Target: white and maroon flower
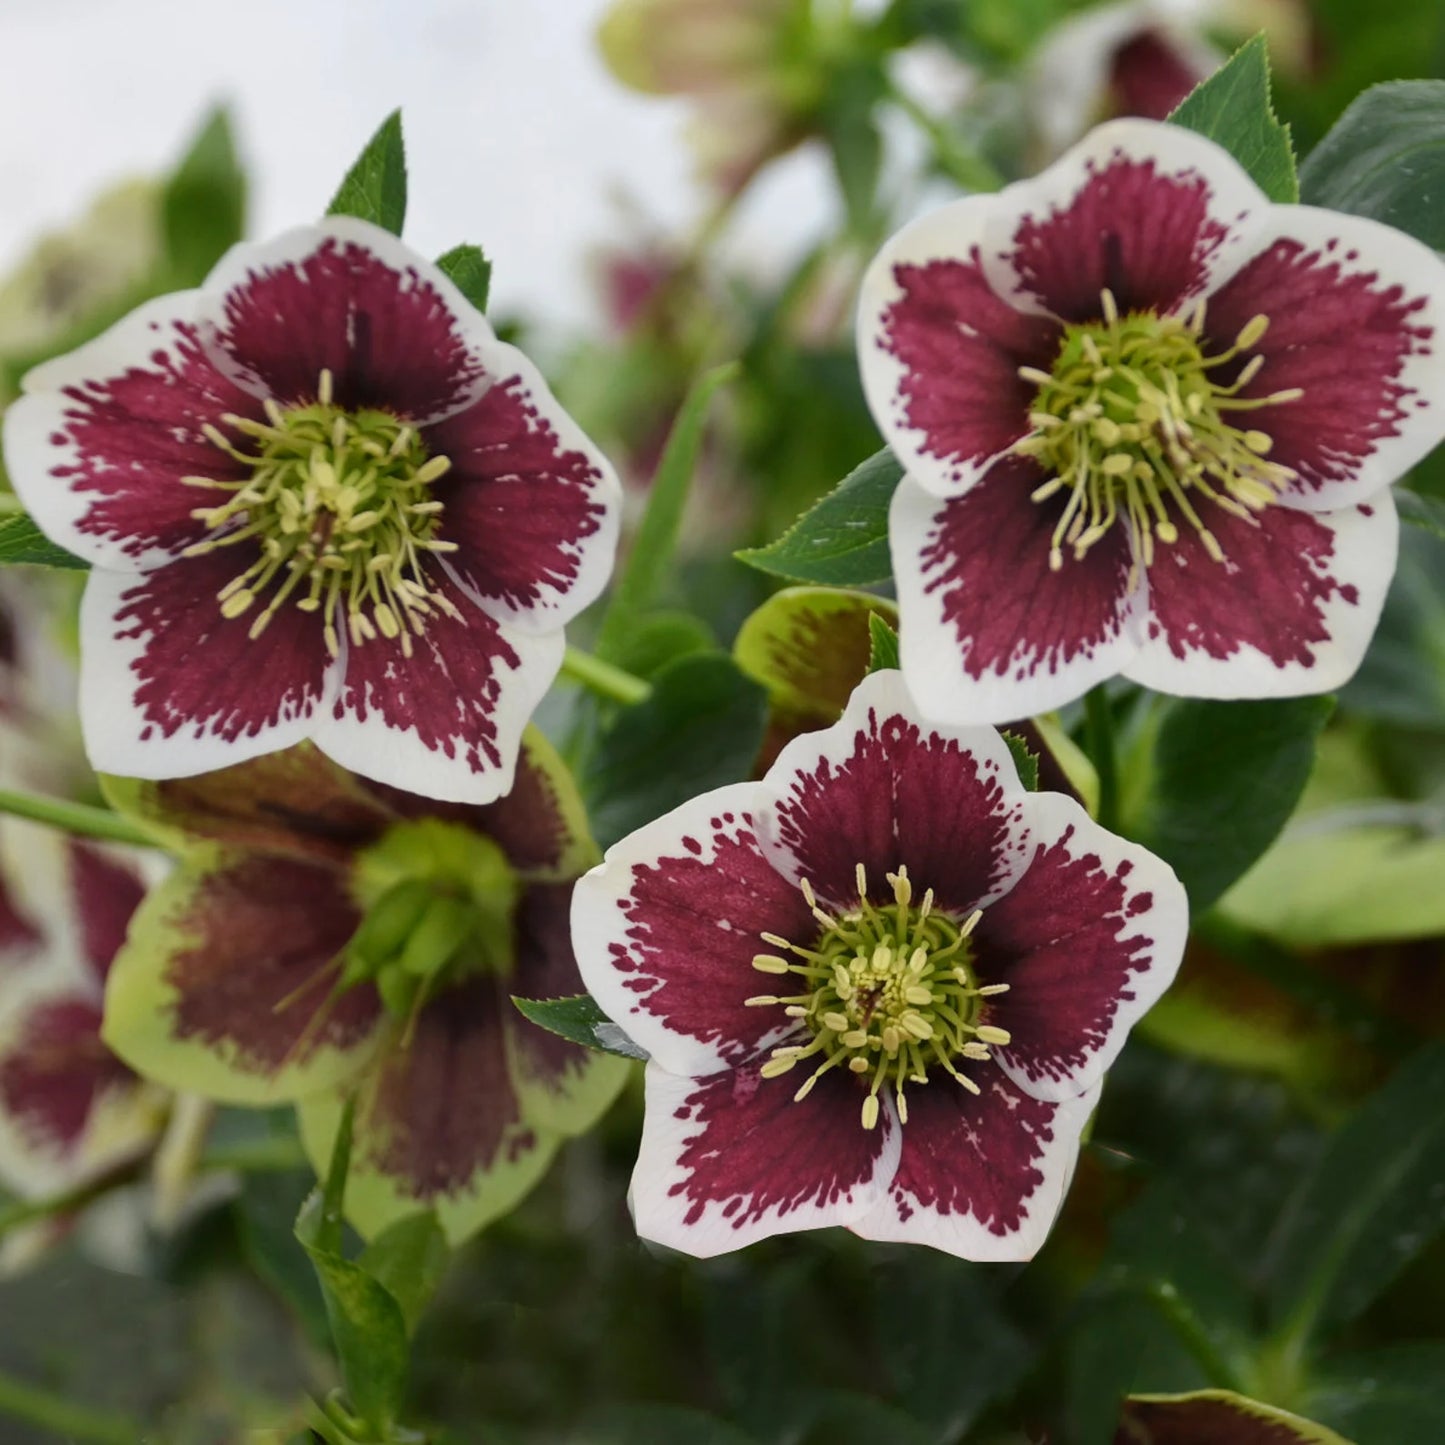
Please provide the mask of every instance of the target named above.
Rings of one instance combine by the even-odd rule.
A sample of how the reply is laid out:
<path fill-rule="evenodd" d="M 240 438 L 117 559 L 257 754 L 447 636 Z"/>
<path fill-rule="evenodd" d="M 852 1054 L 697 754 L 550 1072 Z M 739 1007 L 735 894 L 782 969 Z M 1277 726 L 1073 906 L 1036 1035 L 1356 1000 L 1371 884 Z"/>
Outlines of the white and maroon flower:
<path fill-rule="evenodd" d="M 1145 851 L 1098 828 L 1071 798 L 1022 790 L 1006 745 L 992 728 L 938 728 L 921 722 L 897 672 L 877 672 L 859 686 L 839 724 L 792 741 L 763 779 L 709 792 L 626 838 L 576 886 L 571 923 L 579 967 L 598 1004 L 650 1055 L 642 1144 L 631 1195 L 640 1234 L 697 1255 L 717 1254 L 773 1233 L 838 1224 L 871 1239 L 918 1241 L 973 1259 L 1023 1259 L 1035 1253 L 1058 1211 L 1101 1080 L 1132 1026 L 1173 978 L 1187 931 L 1185 895 L 1169 868 Z"/>
<path fill-rule="evenodd" d="M 1364 218 L 1270 203 L 1222 148 L 1182 128 L 1134 120 L 1105 125 L 1036 179 L 955 203 L 904 228 L 873 262 L 863 284 L 859 323 L 861 374 L 872 411 L 908 473 L 893 499 L 889 528 L 901 609 L 903 671 L 926 714 L 951 720 L 998 721 L 1059 706 L 1115 672 L 1162 692 L 1230 699 L 1328 691 L 1353 674 L 1371 638 L 1393 569 L 1399 529 L 1388 485 L 1445 436 L 1445 262 L 1414 239 Z"/>
<path fill-rule="evenodd" d="M 106 977 L 146 887 L 136 864 L 114 851 L 7 822 L 7 841 L 12 843 L 0 892 L 0 1183 L 27 1198 L 47 1198 L 82 1187 L 145 1153 L 159 1140 L 169 1106 L 169 1095 L 138 1078 L 101 1040 L 102 1002 Z"/>
<path fill-rule="evenodd" d="M 149 778 L 197 774 L 309 739 L 354 772 L 431 796 L 484 803 L 508 789 L 524 725 L 561 664 L 564 625 L 606 585 L 615 544 L 619 490 L 609 465 L 560 409 L 534 366 L 493 331 L 444 275 L 383 230 L 351 218 L 331 218 L 263 244 L 233 247 L 201 288 L 150 301 L 96 340 L 31 372 L 5 422 L 5 458 L 17 491 L 48 536 L 93 564 L 82 610 L 81 716 L 92 761 L 100 770 Z"/>
<path fill-rule="evenodd" d="M 143 903 L 113 970 L 106 998 L 105 1040 L 135 1070 L 172 1088 L 243 1106 L 295 1102 L 303 1141 L 319 1171 L 325 1170 L 347 1095 L 356 1096 L 355 1138 L 344 1207 L 357 1229 L 370 1236 L 405 1214 L 432 1207 L 448 1237 L 457 1242 L 510 1208 L 541 1178 L 564 1139 L 589 1129 L 625 1082 L 628 1065 L 550 1034 L 525 1019 L 510 999 L 566 996 L 582 989 L 566 928 L 572 881 L 597 858 L 573 781 L 545 739 L 527 730 L 512 791 L 488 805 L 441 804 L 352 776 L 306 744 L 191 780 L 106 780 L 114 804 L 164 837 L 179 856 L 178 868 Z"/>

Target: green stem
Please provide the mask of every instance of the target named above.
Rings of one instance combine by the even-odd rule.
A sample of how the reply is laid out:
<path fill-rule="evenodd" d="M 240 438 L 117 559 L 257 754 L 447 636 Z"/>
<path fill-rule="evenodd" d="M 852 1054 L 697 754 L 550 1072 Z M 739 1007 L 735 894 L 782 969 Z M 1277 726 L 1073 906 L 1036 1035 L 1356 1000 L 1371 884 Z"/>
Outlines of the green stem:
<path fill-rule="evenodd" d="M 1112 707 L 1101 685 L 1090 690 L 1084 698 L 1087 751 L 1097 773 L 1099 786 L 1098 822 L 1108 831 L 1117 831 L 1119 812 L 1119 778 L 1117 745 Z"/>
<path fill-rule="evenodd" d="M 71 834 L 139 846 L 158 847 L 157 839 L 147 830 L 112 810 L 61 799 L 0 788 L 0 814 L 10 814 L 54 827 Z"/>
<path fill-rule="evenodd" d="M 568 646 L 565 653 L 561 671 L 561 675 L 587 688 L 598 695 L 625 705 L 635 704 L 644 700 L 651 694 L 651 688 L 648 683 L 626 671 L 578 649 Z M 0 795 L 0 806 L 4 796 Z"/>
<path fill-rule="evenodd" d="M 0 1373 L 0 1414 L 21 1420 L 64 1439 L 77 1442 L 93 1442 L 97 1445 L 136 1445 L 145 1438 L 146 1432 L 139 1423 L 118 1414 L 77 1404 L 56 1396 L 4 1373 Z"/>
<path fill-rule="evenodd" d="M 1222 1354 L 1209 1332 L 1172 1284 L 1161 1281 L 1145 1287 L 1143 1294 L 1163 1315 L 1181 1342 L 1191 1353 L 1213 1385 L 1244 1393 L 1246 1385 L 1241 1371 Z"/>
<path fill-rule="evenodd" d="M 931 113 L 906 91 L 890 81 L 888 85 L 889 96 L 926 136 L 932 145 L 937 163 L 958 184 L 971 192 L 995 192 L 1003 186 L 1005 180 L 990 163 L 966 145 L 945 123 Z"/>

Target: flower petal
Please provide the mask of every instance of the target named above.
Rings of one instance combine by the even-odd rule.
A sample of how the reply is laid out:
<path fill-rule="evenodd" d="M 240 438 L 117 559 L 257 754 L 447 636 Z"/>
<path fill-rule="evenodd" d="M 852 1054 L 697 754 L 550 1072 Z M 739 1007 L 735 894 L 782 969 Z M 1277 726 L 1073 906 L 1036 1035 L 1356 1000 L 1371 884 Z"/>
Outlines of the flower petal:
<path fill-rule="evenodd" d="M 1223 1389 L 1208 1389 L 1173 1395 L 1131 1395 L 1122 1403 L 1123 1414 L 1114 1445 L 1129 1445 L 1143 1438 L 1153 1445 L 1351 1445 L 1347 1440 L 1329 1428 L 1292 1413 Z"/>
<path fill-rule="evenodd" d="M 102 779 L 103 791 L 113 807 L 163 835 L 171 851 L 183 851 L 189 839 L 204 838 L 246 849 L 340 864 L 378 837 L 396 813 L 362 787 L 360 782 L 306 741 L 301 744 L 216 771 L 179 779 L 146 780 L 108 776 Z"/>
<path fill-rule="evenodd" d="M 1059 346 L 1059 328 L 1054 321 L 1020 311 L 999 297 L 984 275 L 979 249 L 998 198 L 982 196 L 963 199 L 912 222 L 887 243 L 865 273 L 860 292 L 857 338 L 860 372 L 870 409 L 897 456 L 919 484 L 937 495 L 958 495 L 977 481 L 991 463 L 1031 429 L 1027 417 L 1037 387 L 1019 376 L 1019 366 L 1048 367 Z"/>
<path fill-rule="evenodd" d="M 1205 293 L 1250 255 L 1252 219 L 1269 205 L 1263 194 L 1222 147 L 1184 128 L 1140 119 L 1125 119 L 1099 126 L 1045 171 L 993 196 L 982 258 L 986 275 L 1001 296 L 1015 304 L 1074 322 L 1100 319 L 1102 290 L 1111 290 L 1120 314 L 1133 310 L 1171 312 L 1189 299 Z"/>
<path fill-rule="evenodd" d="M 1269 317 L 1269 328 L 1251 352 L 1265 357 L 1265 365 L 1240 394 L 1250 399 L 1300 387 L 1303 397 L 1251 411 L 1247 420 L 1273 438 L 1270 459 L 1300 472 L 1288 495 L 1301 506 L 1322 510 L 1364 500 L 1408 470 L 1445 438 L 1445 261 L 1429 247 L 1399 231 L 1367 219 L 1310 207 L 1273 207 L 1255 227 L 1253 258 L 1209 299 L 1205 326 L 1220 351 L 1258 314 Z"/>
<path fill-rule="evenodd" d="M 97 984 L 103 986 L 115 956 L 123 944 L 131 918 L 145 894 L 145 884 L 135 864 L 120 855 L 72 837 L 67 839 L 72 905 L 79 927 L 83 958 Z"/>
<path fill-rule="evenodd" d="M 1049 553 L 1064 499 L 1030 500 L 1040 475 L 1023 463 L 1001 464 L 964 497 L 941 502 L 904 477 L 890 509 L 890 542 L 901 613 L 900 656 L 905 678 L 925 715 L 952 722 L 1004 722 L 1050 710 L 1072 700 L 1117 671 L 1137 652 L 1142 637 L 1145 591 L 1142 573 L 1130 591 L 1131 554 L 1123 528 L 1111 529 L 1078 560 L 1066 553 L 1057 572 L 1049 567 Z"/>
<path fill-rule="evenodd" d="M 754 832 L 753 817 L 766 796 L 760 783 L 740 783 L 700 795 L 609 848 L 603 863 L 578 880 L 573 896 L 571 926 L 578 967 L 589 992 L 620 1027 L 665 1067 L 678 1074 L 707 1073 L 752 1055 L 783 1033 L 773 1008 L 747 1008 L 745 999 L 767 992 L 768 977 L 752 968 L 751 959 L 768 948 L 759 935 L 769 931 L 791 939 L 811 936 L 817 930 L 800 892 L 763 857 Z"/>
<path fill-rule="evenodd" d="M 1099 1089 L 1059 1103 L 1044 1102 L 1019 1091 L 1000 1072 L 978 1076 L 984 1092 L 977 1097 L 942 1078 L 907 1093 L 908 1123 L 902 1127 L 902 1155 L 890 1188 L 875 1210 L 849 1227 L 866 1239 L 924 1244 L 965 1259 L 980 1261 L 1020 1261 L 1032 1258 L 1047 1237 L 1071 1179 L 1083 1129 L 1097 1101 Z"/>
<path fill-rule="evenodd" d="M 370 784 L 368 791 L 402 818 L 435 818 L 453 822 L 491 838 L 501 847 L 513 869 L 531 881 L 572 881 L 598 861 L 598 848 L 590 833 L 586 811 L 575 779 L 554 747 L 539 730 L 529 724 L 525 731 L 511 790 L 494 802 L 482 806 L 441 802 L 380 784 Z"/>
<path fill-rule="evenodd" d="M 452 469 L 433 487 L 433 497 L 443 504 L 439 536 L 459 547 L 446 558 L 449 567 L 492 617 L 530 631 L 552 631 L 569 621 L 601 594 L 610 576 L 617 544 L 622 498 L 621 487 L 608 461 L 556 402 L 537 369 L 516 349 L 496 341 L 487 354 L 489 371 L 500 378 L 473 405 L 424 432 L 429 452 L 449 457 Z"/>
<path fill-rule="evenodd" d="M 206 503 L 207 492 L 181 483 L 192 474 L 225 481 L 242 475 L 242 466 L 205 438 L 200 428 L 230 413 L 256 418 L 261 405 L 215 369 L 199 340 L 195 318 L 200 294 L 192 290 L 149 301 L 87 345 L 31 370 L 23 380 L 24 394 L 6 412 L 4 426 L 5 465 L 25 508 L 53 541 L 96 565 L 134 571 L 174 556 L 206 534 L 207 528 L 191 512 Z"/>
<path fill-rule="evenodd" d="M 311 733 L 316 745 L 335 761 L 366 778 L 429 797 L 464 803 L 487 803 L 506 793 L 512 784 L 524 728 L 560 668 L 565 645 L 562 631 L 532 636 L 505 627 L 480 610 L 451 583 L 435 577 L 432 585 L 451 599 L 458 616 L 434 612 L 408 658 L 398 645 L 380 637 L 348 649 L 342 686 L 332 708 L 319 715 Z"/>
<path fill-rule="evenodd" d="M 384 229 L 357 218 L 335 216 L 287 232 L 265 243 L 233 245 L 207 277 L 197 311 L 211 356 L 246 390 L 284 405 L 314 401 L 322 370 L 331 372 L 334 401 L 344 409 L 379 408 L 422 425 L 470 404 L 504 369 L 489 367 L 489 352 L 500 348 L 486 320 L 439 270 Z"/>
<path fill-rule="evenodd" d="M 522 1117 L 531 1124 L 569 1136 L 585 1132 L 604 1114 L 625 1084 L 632 1069 L 628 1061 L 576 1045 L 528 1021 L 515 1009 L 505 1015 L 504 1027 L 512 1082 L 519 1100 Z M 516 966 L 507 984 L 508 992 L 520 998 L 543 999 L 576 996 L 585 988 L 575 960 L 568 921 L 572 883 L 532 885 L 523 895 L 516 917 Z"/>
<path fill-rule="evenodd" d="M 373 1237 L 398 1218 L 432 1207 L 450 1243 L 456 1245 L 511 1208 L 541 1179 L 559 1142 L 557 1135 L 526 1123 L 506 1065 L 504 1010 L 514 1010 L 492 977 L 478 976 L 436 995 L 418 1014 L 413 1037 L 404 1046 L 395 1029 L 376 1068 L 370 1072 L 358 1101 L 352 1159 L 345 1197 L 345 1215 L 365 1237 Z M 342 1096 L 325 1090 L 299 1101 L 298 1115 L 304 1146 L 318 1172 L 325 1172 L 341 1116 Z"/>
<path fill-rule="evenodd" d="M 857 899 L 856 870 L 862 863 L 872 899 L 891 900 L 892 891 L 884 876 L 905 864 L 917 895 L 932 888 L 942 908 L 966 913 L 1000 895 L 1018 875 L 1029 854 L 1028 834 L 1021 828 L 1023 790 L 1006 744 L 993 729 L 943 727 L 919 722 L 918 710 L 896 670 L 871 674 L 857 687 L 841 721 L 827 730 L 804 735 L 787 746 L 763 781 L 778 800 L 759 818 L 759 838 L 765 852 L 790 879 L 807 879 L 820 896 L 840 905 Z"/>
<path fill-rule="evenodd" d="M 304 614 L 283 610 L 255 641 L 248 636 L 249 618 L 224 620 L 214 596 L 234 574 L 235 566 L 221 553 L 174 561 L 140 577 L 97 569 L 90 574 L 82 603 L 80 713 L 89 759 L 96 770 L 135 777 L 177 777 L 208 771 L 291 745 L 305 737 L 336 684 L 338 668 L 327 657 L 320 627 Z"/>
<path fill-rule="evenodd" d="M 1120 1052 L 1130 1029 L 1174 980 L 1188 934 L 1188 903 L 1174 871 L 1147 850 L 1101 829 L 1075 801 L 1060 794 L 1041 793 L 1028 796 L 1024 811 L 1038 851 L 1010 892 L 986 910 L 974 934 L 976 965 L 983 983 L 1008 983 L 1010 992 L 990 1001 L 988 1021 L 1009 1031 L 1012 1041 L 994 1055 L 1004 1072 L 1027 1094 L 1050 1101 L 1071 1098 L 1096 1084 Z"/>
<path fill-rule="evenodd" d="M 0 1004 L 0 1178 L 8 1188 L 28 1198 L 48 1197 L 96 1179 L 145 1150 L 159 1135 L 165 1112 L 157 1091 L 143 1084 L 100 1040 L 101 1010 L 98 997 L 57 988 L 51 981 L 10 979 Z"/>
<path fill-rule="evenodd" d="M 881 1117 L 875 1130 L 862 1128 L 859 1107 L 862 1092 L 852 1078 L 829 1073 L 802 1101 L 795 1101 L 796 1083 L 788 1079 L 763 1080 L 753 1063 L 700 1078 L 678 1077 L 653 1062 L 646 1067 L 646 1099 L 642 1141 L 629 1195 L 638 1235 L 698 1257 L 711 1257 L 779 1233 L 853 1223 L 877 1205 L 898 1163 L 899 1128 L 891 1116 Z"/>
<path fill-rule="evenodd" d="M 1364 505 L 1316 515 L 1281 506 L 1268 507 L 1253 525 L 1216 510 L 1208 522 L 1226 556 L 1222 564 L 1209 557 L 1192 530 L 1181 530 L 1178 542 L 1160 551 L 1149 574 L 1151 616 L 1146 643 L 1123 670 L 1125 676 L 1155 690 L 1185 696 L 1232 698 L 1287 696 L 1331 691 L 1354 674 L 1373 636 L 1393 571 L 1398 543 L 1398 518 L 1388 489 Z"/>
<path fill-rule="evenodd" d="M 104 1038 L 112 1049 L 140 1072 L 171 1087 L 232 1103 L 272 1103 L 331 1086 L 358 1070 L 373 1047 L 381 1010 L 374 988 L 366 983 L 332 998 L 339 957 L 361 917 L 337 871 L 288 858 L 247 855 L 228 857 L 209 850 L 195 855 L 149 895 L 137 913 L 127 943 L 115 961 L 108 986 Z"/>

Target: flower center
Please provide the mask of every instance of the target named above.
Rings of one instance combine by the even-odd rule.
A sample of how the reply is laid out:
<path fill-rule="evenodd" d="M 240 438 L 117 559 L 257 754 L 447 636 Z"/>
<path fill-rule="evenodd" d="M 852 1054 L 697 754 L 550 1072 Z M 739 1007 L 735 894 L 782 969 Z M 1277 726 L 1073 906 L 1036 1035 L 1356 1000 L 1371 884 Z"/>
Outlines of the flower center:
<path fill-rule="evenodd" d="M 1298 473 L 1266 459 L 1273 440 L 1267 432 L 1234 424 L 1229 417 L 1296 400 L 1304 393 L 1297 388 L 1249 399 L 1239 395 L 1265 364 L 1262 355 L 1252 356 L 1226 385 L 1213 375 L 1256 345 L 1270 324 L 1264 315 L 1253 316 L 1226 351 L 1205 355 L 1203 299 L 1180 317 L 1137 313 L 1120 316 L 1112 293 L 1102 292 L 1103 321 L 1067 326 L 1052 372 L 1024 366 L 1019 374 L 1039 388 L 1028 418 L 1034 429 L 1011 449 L 1036 460 L 1051 476 L 1031 494 L 1038 503 L 1065 489 L 1070 494 L 1051 541 L 1050 567 L 1060 570 L 1066 545 L 1077 560 L 1119 520 L 1130 530 L 1135 567 L 1152 565 L 1156 540 L 1169 545 L 1178 539 L 1178 518 L 1195 531 L 1213 560 L 1223 561 L 1223 551 L 1197 508 L 1205 500 L 1246 521 L 1270 504 Z"/>
<path fill-rule="evenodd" d="M 363 921 L 346 947 L 342 987 L 373 979 L 388 1010 L 411 1025 L 423 1004 L 441 988 L 465 976 L 485 971 L 507 976 L 514 963 L 514 917 L 521 890 L 517 875 L 496 841 L 463 827 L 434 818 L 394 824 L 379 841 L 358 857 L 353 889 L 364 910 Z"/>
<path fill-rule="evenodd" d="M 430 584 L 424 565 L 425 554 L 454 551 L 457 544 L 437 538 L 443 504 L 431 497 L 431 486 L 451 467 L 448 457 L 429 455 L 416 427 L 380 409 L 346 410 L 334 404 L 332 373 L 322 370 L 314 403 L 284 410 L 268 398 L 265 422 L 228 414 L 221 420 L 243 439 L 237 443 L 211 424 L 202 429 L 210 443 L 251 470 L 244 481 L 187 476 L 186 484 L 231 494 L 224 502 L 192 511 L 211 535 L 185 550 L 189 557 L 254 540 L 261 554 L 217 593 L 223 618 L 239 618 L 270 593 L 249 634 L 256 638 L 288 599 L 303 612 L 321 612 L 328 652 L 339 654 L 342 628 L 355 646 L 379 636 L 398 640 L 406 656 L 434 609 L 457 616 L 455 605 Z"/>
<path fill-rule="evenodd" d="M 931 888 L 916 907 L 906 866 L 887 876 L 895 901 L 880 907 L 869 901 L 864 867 L 857 865 L 858 905 L 835 915 L 820 908 L 806 879 L 799 885 L 822 930 L 810 948 L 768 933 L 760 936 L 780 953 L 756 955 L 753 968 L 768 974 L 798 976 L 806 990 L 794 996 L 761 995 L 747 1000 L 750 1006 L 780 1005 L 808 1036 L 806 1041 L 775 1048 L 761 1071 L 764 1078 L 776 1078 L 807 1058 L 819 1060 L 794 1097 L 804 1099 L 822 1074 L 843 1065 L 866 1086 L 861 1112 L 864 1129 L 876 1127 L 883 1088 L 893 1089 L 900 1121 L 907 1123 L 904 1083 L 925 1084 L 931 1068 L 939 1068 L 976 1095 L 980 1087 L 958 1069 L 959 1061 L 988 1061 L 991 1048 L 1009 1044 L 1008 1032 L 980 1021 L 989 997 L 1008 991 L 1008 984 L 979 985 L 973 966 L 970 935 L 982 914 L 980 909 L 962 921 L 934 909 Z"/>

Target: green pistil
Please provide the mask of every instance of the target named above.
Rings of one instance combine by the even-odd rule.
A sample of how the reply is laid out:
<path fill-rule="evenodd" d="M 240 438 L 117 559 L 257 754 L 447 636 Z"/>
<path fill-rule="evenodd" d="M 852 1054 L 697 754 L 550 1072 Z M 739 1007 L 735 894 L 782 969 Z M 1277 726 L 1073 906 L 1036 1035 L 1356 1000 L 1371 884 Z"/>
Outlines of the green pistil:
<path fill-rule="evenodd" d="M 407 1020 L 408 1034 L 424 1002 L 443 987 L 477 972 L 510 973 L 514 962 L 514 918 L 521 891 L 520 881 L 499 846 L 491 839 L 458 825 L 433 818 L 394 825 L 357 863 L 353 886 L 364 911 L 363 920 L 347 947 L 341 982 L 344 987 L 372 979 L 390 1013 Z"/>
<path fill-rule="evenodd" d="M 822 930 L 811 949 L 767 933 L 761 938 L 780 952 L 756 955 L 752 965 L 762 973 L 797 976 L 807 987 L 794 996 L 761 995 L 746 1001 L 753 1006 L 780 1006 L 810 1034 L 807 1042 L 774 1049 L 761 1071 L 765 1078 L 779 1077 L 807 1058 L 819 1061 L 794 1097 L 801 1101 L 823 1074 L 841 1065 L 867 1083 L 862 1106 L 862 1126 L 871 1130 L 878 1122 L 881 1090 L 892 1089 L 901 1123 L 908 1120 L 904 1083 L 926 1084 L 930 1069 L 938 1068 L 975 1094 L 980 1087 L 958 1068 L 961 1061 L 987 1061 L 992 1048 L 1008 1044 L 1008 1032 L 979 1021 L 987 998 L 1007 991 L 1007 984 L 980 986 L 974 974 L 969 937 L 982 913 L 978 910 L 962 922 L 934 910 L 932 889 L 915 908 L 906 866 L 887 876 L 895 902 L 879 907 L 868 901 L 866 873 L 860 863 L 857 870 L 858 906 L 835 916 L 820 908 L 806 879 L 800 887 Z"/>
<path fill-rule="evenodd" d="M 302 611 L 322 614 L 326 644 L 333 657 L 339 653 L 343 628 L 354 646 L 379 636 L 398 641 L 406 656 L 435 610 L 457 616 L 455 605 L 430 585 L 423 564 L 425 555 L 454 551 L 456 544 L 437 538 L 443 504 L 431 497 L 431 487 L 450 467 L 446 456 L 429 456 L 417 428 L 386 412 L 369 408 L 348 412 L 334 404 L 331 373 L 321 372 L 316 403 L 284 410 L 268 398 L 264 423 L 228 413 L 221 421 L 245 440 L 238 444 L 212 425 L 203 429 L 208 440 L 229 457 L 251 469 L 250 477 L 234 482 L 193 475 L 184 479 L 191 486 L 231 493 L 225 502 L 191 512 L 211 533 L 185 553 L 198 555 L 252 540 L 261 554 L 217 594 L 222 616 L 237 619 L 265 601 L 249 630 L 255 639 L 288 600 Z"/>
<path fill-rule="evenodd" d="M 1204 352 L 1204 300 L 1179 317 L 1135 312 L 1121 318 L 1111 292 L 1102 292 L 1103 321 L 1068 326 L 1052 371 L 1023 367 L 1019 375 L 1039 387 L 1029 418 L 1033 429 L 1012 451 L 1035 459 L 1051 476 L 1032 496 L 1040 502 L 1065 489 L 1070 494 L 1051 541 L 1050 567 L 1061 569 L 1065 546 L 1079 559 L 1119 521 L 1131 531 L 1135 564 L 1152 565 L 1156 541 L 1169 545 L 1178 539 L 1178 520 L 1195 531 L 1212 558 L 1223 561 L 1223 551 L 1197 506 L 1203 500 L 1247 521 L 1270 504 L 1297 475 L 1294 469 L 1266 460 L 1273 441 L 1266 431 L 1235 426 L 1228 417 L 1296 400 L 1304 393 L 1296 388 L 1250 399 L 1238 395 L 1260 371 L 1265 358 L 1253 355 L 1228 386 L 1213 381 L 1211 374 L 1258 344 L 1269 324 L 1265 315 L 1252 317 L 1226 351 L 1209 357 Z"/>

